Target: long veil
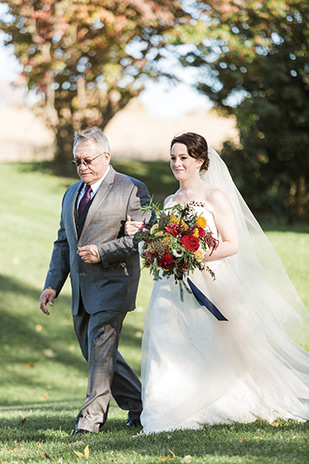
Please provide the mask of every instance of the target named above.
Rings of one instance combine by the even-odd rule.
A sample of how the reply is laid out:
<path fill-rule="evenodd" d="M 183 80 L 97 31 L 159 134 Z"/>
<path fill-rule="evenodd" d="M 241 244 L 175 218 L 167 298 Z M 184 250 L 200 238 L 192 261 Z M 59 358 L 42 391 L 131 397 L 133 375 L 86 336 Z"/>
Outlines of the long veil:
<path fill-rule="evenodd" d="M 275 251 L 237 189 L 224 162 L 214 150 L 209 149 L 210 164 L 207 172 L 202 174 L 202 179 L 222 190 L 231 202 L 235 212 L 238 229 L 239 249 L 237 254 L 218 262 L 212 262 L 216 276 L 215 281 L 205 272 L 195 271 L 192 276 L 194 283 L 216 306 L 227 317 L 228 321 L 218 321 L 188 293 L 184 292 L 184 301 L 180 302 L 178 286 L 166 278 L 156 282 L 144 320 L 144 333 L 142 345 L 142 386 L 143 409 L 141 420 L 145 432 L 190 428 L 197 428 L 206 424 L 241 422 L 251 422 L 259 418 L 271 422 L 278 417 L 286 419 L 309 420 L 309 354 L 299 343 L 304 340 L 308 315 L 304 306 Z"/>
<path fill-rule="evenodd" d="M 238 227 L 239 247 L 238 253 L 232 257 L 227 258 L 237 274 L 238 278 L 245 284 L 248 295 L 253 298 L 260 313 L 258 317 L 266 322 L 271 320 L 281 327 L 289 336 L 299 343 L 305 341 L 308 327 L 308 312 L 296 291 L 278 255 L 269 241 L 235 185 L 225 163 L 214 149 L 209 148 L 209 157 L 210 161 L 208 170 L 201 174 L 201 178 L 206 182 L 217 187 L 225 193 L 232 205 L 235 212 Z"/>

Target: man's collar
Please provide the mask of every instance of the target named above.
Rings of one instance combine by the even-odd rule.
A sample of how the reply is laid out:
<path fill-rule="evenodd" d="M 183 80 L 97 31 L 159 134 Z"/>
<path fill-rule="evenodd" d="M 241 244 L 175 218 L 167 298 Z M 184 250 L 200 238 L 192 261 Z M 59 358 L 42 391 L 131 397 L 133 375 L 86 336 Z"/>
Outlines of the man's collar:
<path fill-rule="evenodd" d="M 108 165 L 107 169 L 102 177 L 98 181 L 91 185 L 91 189 L 92 189 L 94 195 L 97 192 L 101 185 L 103 181 L 107 175 L 110 169 L 110 165 Z"/>

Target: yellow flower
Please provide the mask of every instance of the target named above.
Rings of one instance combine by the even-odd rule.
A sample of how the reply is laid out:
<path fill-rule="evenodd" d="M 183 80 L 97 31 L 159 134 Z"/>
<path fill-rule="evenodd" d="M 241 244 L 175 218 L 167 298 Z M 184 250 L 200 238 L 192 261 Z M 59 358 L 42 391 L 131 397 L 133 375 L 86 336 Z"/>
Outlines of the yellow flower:
<path fill-rule="evenodd" d="M 201 228 L 205 229 L 207 225 L 207 223 L 206 219 L 202 216 L 198 216 L 196 220 L 196 226 Z"/>
<path fill-rule="evenodd" d="M 158 227 L 158 224 L 154 224 L 150 230 L 150 232 L 152 235 L 157 228 L 158 230 L 159 225 Z"/>
<path fill-rule="evenodd" d="M 179 218 L 176 218 L 178 217 L 174 214 L 172 214 L 169 219 L 169 223 L 172 224 L 177 224 L 178 226 L 179 222 Z"/>
<path fill-rule="evenodd" d="M 182 229 L 186 231 L 189 227 L 186 223 L 182 220 L 180 225 Z"/>
<path fill-rule="evenodd" d="M 198 228 L 195 228 L 193 234 L 194 237 L 199 238 L 199 233 Z"/>

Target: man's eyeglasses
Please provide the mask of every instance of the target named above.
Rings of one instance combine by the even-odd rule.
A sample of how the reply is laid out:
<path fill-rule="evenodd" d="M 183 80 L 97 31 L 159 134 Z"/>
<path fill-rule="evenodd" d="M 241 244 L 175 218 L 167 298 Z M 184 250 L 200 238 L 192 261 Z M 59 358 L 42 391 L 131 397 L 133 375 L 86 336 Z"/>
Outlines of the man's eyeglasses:
<path fill-rule="evenodd" d="M 91 165 L 94 160 L 105 153 L 104 151 L 96 156 L 90 159 L 91 158 L 74 158 L 72 161 L 72 165 L 73 163 L 76 167 L 80 167 L 82 163 L 83 164 L 87 167 Z"/>

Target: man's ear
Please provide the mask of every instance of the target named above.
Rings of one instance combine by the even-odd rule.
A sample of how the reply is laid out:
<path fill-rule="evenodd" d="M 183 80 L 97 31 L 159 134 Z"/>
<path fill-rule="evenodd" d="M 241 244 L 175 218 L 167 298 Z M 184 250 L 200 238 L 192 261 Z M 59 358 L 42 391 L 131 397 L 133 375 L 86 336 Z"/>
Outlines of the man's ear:
<path fill-rule="evenodd" d="M 109 152 L 105 152 L 103 156 L 105 163 L 105 164 L 109 164 L 111 156 Z"/>

